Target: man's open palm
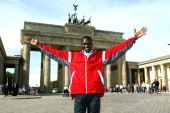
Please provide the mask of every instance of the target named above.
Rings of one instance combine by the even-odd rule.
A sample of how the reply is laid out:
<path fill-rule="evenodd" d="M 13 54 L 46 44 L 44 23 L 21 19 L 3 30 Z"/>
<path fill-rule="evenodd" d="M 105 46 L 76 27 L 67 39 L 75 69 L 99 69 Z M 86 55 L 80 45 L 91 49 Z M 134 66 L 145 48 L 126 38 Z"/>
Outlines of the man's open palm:
<path fill-rule="evenodd" d="M 136 29 L 134 27 L 134 35 L 136 39 L 137 37 L 137 39 L 141 37 L 146 34 L 147 30 L 147 27 L 142 27 L 142 29 L 136 32 Z"/>
<path fill-rule="evenodd" d="M 32 45 L 37 45 L 38 42 L 38 38 L 36 36 L 35 39 L 29 38 L 28 39 L 29 43 Z"/>

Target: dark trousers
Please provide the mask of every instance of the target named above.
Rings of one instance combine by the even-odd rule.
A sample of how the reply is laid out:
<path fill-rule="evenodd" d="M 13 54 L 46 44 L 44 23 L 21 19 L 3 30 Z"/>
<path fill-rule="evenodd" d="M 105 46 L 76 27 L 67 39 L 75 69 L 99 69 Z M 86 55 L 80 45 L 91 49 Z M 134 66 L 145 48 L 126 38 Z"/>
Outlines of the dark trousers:
<path fill-rule="evenodd" d="M 88 95 L 84 94 L 78 94 L 80 95 L 75 95 L 74 109 L 74 113 L 85 113 L 86 111 L 87 108 L 88 113 L 100 113 L 100 94 L 86 94 Z"/>
<path fill-rule="evenodd" d="M 121 94 L 122 92 L 122 87 L 120 90 Z"/>
<path fill-rule="evenodd" d="M 68 98 L 69 94 L 68 90 L 64 90 L 63 98 L 64 97 L 66 97 L 67 96 Z"/>
<path fill-rule="evenodd" d="M 116 88 L 116 92 L 118 93 L 119 92 L 119 88 Z"/>
<path fill-rule="evenodd" d="M 18 88 L 14 88 L 13 91 L 13 96 L 17 96 L 17 92 L 18 94 L 17 89 Z"/>
<path fill-rule="evenodd" d="M 8 96 L 8 89 L 5 89 L 4 92 L 5 96 Z"/>
<path fill-rule="evenodd" d="M 155 92 L 158 92 L 158 86 L 155 86 Z"/>

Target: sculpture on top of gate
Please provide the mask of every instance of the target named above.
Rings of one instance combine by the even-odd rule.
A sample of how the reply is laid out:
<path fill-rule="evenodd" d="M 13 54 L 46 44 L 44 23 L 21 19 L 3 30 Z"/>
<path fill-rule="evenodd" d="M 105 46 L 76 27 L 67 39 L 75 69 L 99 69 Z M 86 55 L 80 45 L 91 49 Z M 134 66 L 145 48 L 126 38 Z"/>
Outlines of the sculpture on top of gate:
<path fill-rule="evenodd" d="M 83 18 L 79 20 L 78 21 L 76 10 L 77 12 L 77 9 L 78 5 L 75 5 L 73 4 L 75 12 L 74 14 L 70 15 L 70 13 L 68 13 L 68 23 L 80 25 L 89 26 L 87 25 L 91 24 L 91 15 L 88 20 L 85 20 L 85 15 L 83 15 Z"/>

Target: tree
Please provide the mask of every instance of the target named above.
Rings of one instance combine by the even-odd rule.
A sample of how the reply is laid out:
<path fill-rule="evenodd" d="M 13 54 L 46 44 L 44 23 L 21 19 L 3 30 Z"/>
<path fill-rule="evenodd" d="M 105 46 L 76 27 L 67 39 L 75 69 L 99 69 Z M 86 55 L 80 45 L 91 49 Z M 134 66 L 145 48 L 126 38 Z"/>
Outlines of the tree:
<path fill-rule="evenodd" d="M 6 71 L 6 80 L 7 80 L 8 77 L 8 86 L 9 85 L 13 84 L 12 83 L 12 78 L 14 77 L 14 73 L 10 73 L 9 71 Z M 6 82 L 7 82 L 7 81 L 6 81 Z"/>
<path fill-rule="evenodd" d="M 50 89 L 58 88 L 58 81 L 57 80 L 55 81 L 51 81 L 50 84 Z"/>

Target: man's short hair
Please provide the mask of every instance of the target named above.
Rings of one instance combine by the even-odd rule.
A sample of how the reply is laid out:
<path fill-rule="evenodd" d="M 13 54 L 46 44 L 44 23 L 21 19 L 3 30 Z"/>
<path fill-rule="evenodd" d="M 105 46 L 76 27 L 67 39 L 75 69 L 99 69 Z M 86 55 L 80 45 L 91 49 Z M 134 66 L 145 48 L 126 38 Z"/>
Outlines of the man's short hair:
<path fill-rule="evenodd" d="M 86 38 L 90 40 L 91 40 L 92 43 L 92 38 L 89 36 L 85 36 L 83 37 L 82 37 L 81 41 L 84 41 L 82 40 Z"/>

